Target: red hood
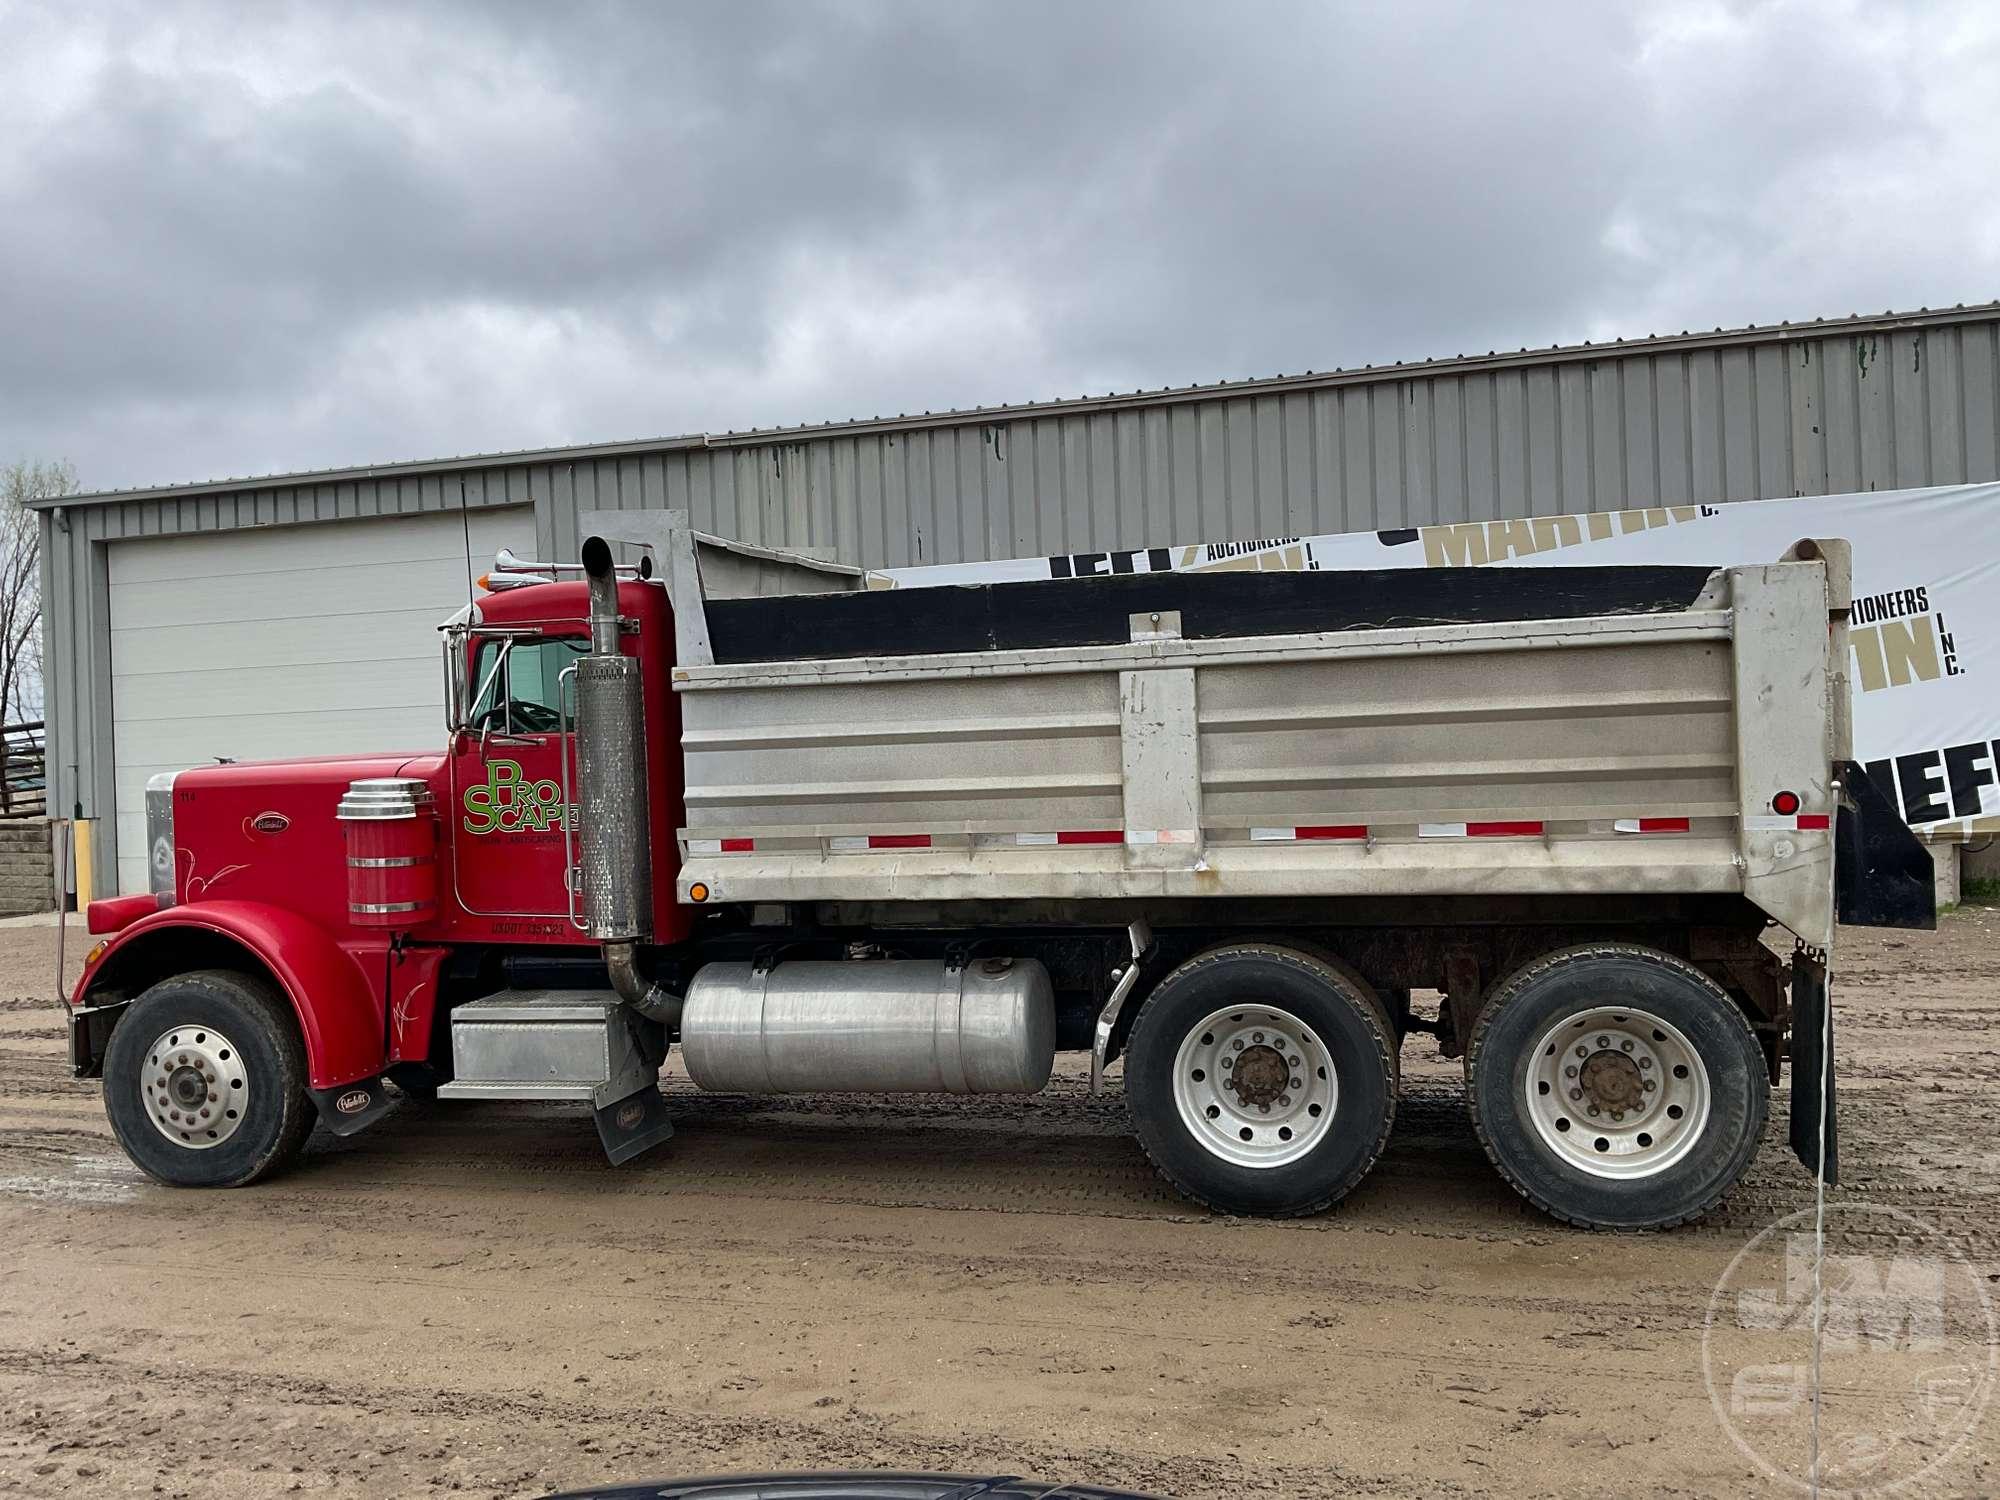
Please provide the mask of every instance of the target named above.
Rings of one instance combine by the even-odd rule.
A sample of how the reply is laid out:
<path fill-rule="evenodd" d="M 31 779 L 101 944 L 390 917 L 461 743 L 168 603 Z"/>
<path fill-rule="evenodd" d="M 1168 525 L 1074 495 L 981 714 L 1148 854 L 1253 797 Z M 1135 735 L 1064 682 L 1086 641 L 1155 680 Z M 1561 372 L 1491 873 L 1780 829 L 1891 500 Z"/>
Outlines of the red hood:
<path fill-rule="evenodd" d="M 438 753 L 409 751 L 345 756 L 319 756 L 203 765 L 181 772 L 176 781 L 176 790 L 199 790 L 209 788 L 297 788 L 336 784 L 342 789 L 354 779 L 403 775 L 428 776 L 442 761 Z"/>
<path fill-rule="evenodd" d="M 434 751 L 205 765 L 180 773 L 173 794 L 177 894 L 182 901 L 254 898 L 301 912 L 337 931 L 346 917 L 345 856 L 335 809 L 350 783 L 358 779 L 404 775 L 423 778 L 442 796 L 444 759 Z"/>

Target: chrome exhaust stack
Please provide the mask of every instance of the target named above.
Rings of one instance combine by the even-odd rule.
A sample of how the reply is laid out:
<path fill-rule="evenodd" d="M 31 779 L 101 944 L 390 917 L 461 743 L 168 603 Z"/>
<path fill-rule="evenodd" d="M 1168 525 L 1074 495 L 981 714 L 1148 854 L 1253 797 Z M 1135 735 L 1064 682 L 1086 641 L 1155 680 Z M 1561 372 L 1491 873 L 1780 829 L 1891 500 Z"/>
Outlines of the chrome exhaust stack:
<path fill-rule="evenodd" d="M 670 1037 L 681 1029 L 685 998 L 655 982 L 648 981 L 638 970 L 635 942 L 608 942 L 602 945 L 612 988 L 626 1004 L 639 1014 L 665 1028 Z"/>
<path fill-rule="evenodd" d="M 641 673 L 639 659 L 622 655 L 617 571 L 608 542 L 593 535 L 582 546 L 582 563 L 588 591 L 591 650 L 576 665 L 578 796 L 578 869 L 584 930 L 601 944 L 614 991 L 637 1012 L 672 1029 L 678 1023 L 681 998 L 645 980 L 638 970 L 637 945 L 650 938 L 653 891 Z"/>

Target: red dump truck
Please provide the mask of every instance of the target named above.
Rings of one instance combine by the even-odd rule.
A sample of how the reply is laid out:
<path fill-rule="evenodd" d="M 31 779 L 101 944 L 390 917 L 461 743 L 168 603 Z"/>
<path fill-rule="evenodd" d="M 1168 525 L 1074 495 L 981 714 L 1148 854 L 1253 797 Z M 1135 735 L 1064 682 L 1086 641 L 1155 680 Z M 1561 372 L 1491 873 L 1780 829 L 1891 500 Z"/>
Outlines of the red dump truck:
<path fill-rule="evenodd" d="M 1472 1124 L 1499 1171 L 1529 1200 L 1571 1223 L 1627 1228 L 1673 1225 L 1711 1209 L 1759 1149 L 1772 1086 L 1792 1067 L 1792 1142 L 1810 1166 L 1834 1170 L 1828 977 L 1835 923 L 1930 924 L 1929 857 L 1848 755 L 1845 545 L 1806 541 L 1765 566 L 1172 574 L 878 590 L 855 568 L 697 535 L 681 513 L 588 515 L 580 564 L 517 564 L 443 631 L 449 721 L 432 751 L 200 767 L 157 778 L 147 792 L 152 890 L 90 905 L 95 945 L 71 999 L 74 1070 L 102 1078 L 111 1125 L 137 1164 L 172 1185 L 241 1186 L 283 1165 L 317 1123 L 344 1135 L 375 1125 L 405 1095 L 586 1105 L 615 1163 L 672 1134 L 659 1072 L 672 1047 L 703 1090 L 1036 1092 L 1062 1049 L 1089 1053 L 1093 1088 L 1115 1061 L 1143 1149 L 1188 1196 L 1230 1213 L 1307 1214 L 1339 1200 L 1373 1165 L 1393 1128 L 1402 1042 L 1423 1031 L 1464 1063 Z"/>

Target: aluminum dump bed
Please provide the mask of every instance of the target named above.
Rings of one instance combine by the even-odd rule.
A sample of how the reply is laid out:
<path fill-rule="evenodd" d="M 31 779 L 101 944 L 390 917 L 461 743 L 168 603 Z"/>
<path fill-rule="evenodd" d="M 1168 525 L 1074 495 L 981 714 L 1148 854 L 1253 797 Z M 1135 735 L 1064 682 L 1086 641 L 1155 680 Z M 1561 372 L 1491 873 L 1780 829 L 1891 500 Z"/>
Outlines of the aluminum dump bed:
<path fill-rule="evenodd" d="M 1632 568 L 1185 575 L 745 598 L 716 598 L 688 533 L 667 529 L 686 781 L 678 896 L 700 884 L 718 901 L 1043 899 L 1741 893 L 1811 945 L 1830 939 L 1835 758 L 1845 756 L 1845 546 L 1805 543 L 1771 565 L 1716 569 Z"/>

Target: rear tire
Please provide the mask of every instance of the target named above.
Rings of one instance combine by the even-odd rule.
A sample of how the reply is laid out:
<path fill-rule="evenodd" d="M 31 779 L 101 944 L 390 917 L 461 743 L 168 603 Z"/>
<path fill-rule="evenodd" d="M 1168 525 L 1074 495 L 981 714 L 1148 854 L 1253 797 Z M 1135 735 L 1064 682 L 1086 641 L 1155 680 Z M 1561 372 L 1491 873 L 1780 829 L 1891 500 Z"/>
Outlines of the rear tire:
<path fill-rule="evenodd" d="M 103 1071 L 106 1112 L 120 1143 L 136 1164 L 160 1182 L 183 1187 L 235 1187 L 253 1182 L 297 1157 L 317 1117 L 308 1093 L 305 1051 L 291 1008 L 262 981 L 238 972 L 215 970 L 178 975 L 155 984 L 134 1001 L 111 1034 Z"/>
<path fill-rule="evenodd" d="M 1321 1211 L 1350 1192 L 1379 1157 L 1393 1124 L 1398 1083 L 1395 1035 L 1379 1003 L 1351 973 L 1313 955 L 1276 945 L 1245 944 L 1199 954 L 1166 977 L 1139 1009 L 1125 1055 L 1125 1086 L 1140 1143 L 1164 1178 L 1194 1200 L 1227 1213 L 1293 1217 Z"/>
<path fill-rule="evenodd" d="M 1699 1219 L 1716 1207 L 1754 1159 L 1766 1121 L 1769 1089 L 1763 1051 L 1741 1010 L 1714 981 L 1680 958 L 1635 945 L 1603 943 L 1562 950 L 1531 962 L 1501 983 L 1473 1026 L 1465 1057 L 1469 1109 L 1480 1141 L 1503 1177 L 1533 1204 L 1564 1222 L 1600 1229 L 1660 1229 Z"/>

